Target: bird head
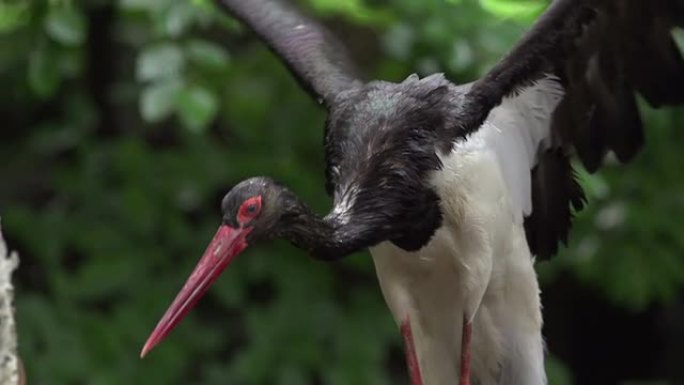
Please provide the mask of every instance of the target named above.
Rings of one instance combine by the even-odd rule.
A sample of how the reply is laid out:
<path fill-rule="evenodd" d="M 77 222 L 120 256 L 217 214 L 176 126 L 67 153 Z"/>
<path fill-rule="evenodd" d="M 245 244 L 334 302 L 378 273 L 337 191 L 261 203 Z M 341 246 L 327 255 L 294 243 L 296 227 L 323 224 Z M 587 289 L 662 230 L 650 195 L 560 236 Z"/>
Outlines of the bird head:
<path fill-rule="evenodd" d="M 221 207 L 223 215 L 221 224 L 206 250 L 182 288 L 146 342 L 141 352 L 141 357 L 145 356 L 151 349 L 164 339 L 177 324 L 182 320 L 236 256 L 246 249 L 251 243 L 276 233 L 281 223 L 281 216 L 288 211 L 294 211 L 296 206 L 291 204 L 292 194 L 269 178 L 255 177 L 241 182 L 231 189 L 223 199 Z"/>
<path fill-rule="evenodd" d="M 222 225 L 237 231 L 242 231 L 246 241 L 253 242 L 259 239 L 266 238 L 276 233 L 281 224 L 280 220 L 285 211 L 294 209 L 291 201 L 295 198 L 286 188 L 268 177 L 252 177 L 241 182 L 234 186 L 224 197 L 221 204 L 222 218 Z"/>

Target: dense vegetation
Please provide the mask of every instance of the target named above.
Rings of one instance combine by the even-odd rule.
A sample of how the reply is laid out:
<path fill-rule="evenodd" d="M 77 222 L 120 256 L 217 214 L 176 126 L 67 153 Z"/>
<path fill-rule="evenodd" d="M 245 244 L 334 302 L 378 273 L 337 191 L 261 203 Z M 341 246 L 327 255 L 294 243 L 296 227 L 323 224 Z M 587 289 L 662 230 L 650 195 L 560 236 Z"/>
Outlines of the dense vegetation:
<path fill-rule="evenodd" d="M 318 263 L 279 240 L 249 251 L 232 266 L 189 318 L 143 362 L 137 358 L 141 345 L 193 266 L 219 222 L 219 200 L 234 182 L 251 175 L 270 175 L 287 184 L 322 213 L 330 206 L 323 189 L 322 112 L 299 88 L 279 62 L 253 36 L 205 0 L 92 0 L 0 1 L 0 117 L 0 212 L 7 237 L 23 256 L 18 278 L 17 299 L 21 351 L 31 384 L 275 384 L 378 385 L 407 383 L 398 333 L 378 289 L 370 257 L 364 253 L 335 264 Z M 554 261 L 538 265 L 544 289 L 552 383 L 608 384 L 627 379 L 668 379 L 682 374 L 684 307 L 684 195 L 683 110 L 655 111 L 645 107 L 648 146 L 631 166 L 623 168 L 610 159 L 598 175 L 581 174 L 591 206 L 578 217 L 570 246 Z M 369 75 L 397 82 L 411 73 L 445 72 L 456 83 L 474 80 L 505 52 L 546 4 L 536 0 L 302 0 L 298 3 L 340 35 Z"/>

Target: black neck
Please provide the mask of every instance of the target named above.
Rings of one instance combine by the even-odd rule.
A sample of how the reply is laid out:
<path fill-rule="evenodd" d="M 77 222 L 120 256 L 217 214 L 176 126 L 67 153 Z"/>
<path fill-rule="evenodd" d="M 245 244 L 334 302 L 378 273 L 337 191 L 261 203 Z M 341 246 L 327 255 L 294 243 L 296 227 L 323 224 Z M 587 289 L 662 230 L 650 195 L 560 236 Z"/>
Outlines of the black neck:
<path fill-rule="evenodd" d="M 298 247 L 306 250 L 316 258 L 324 260 L 335 260 L 385 241 L 390 241 L 400 248 L 409 251 L 418 250 L 427 243 L 441 223 L 441 216 L 434 193 L 429 191 L 422 200 L 415 198 L 420 194 L 414 194 L 411 207 L 407 202 L 394 201 L 385 195 L 385 199 L 378 199 L 378 195 L 358 196 L 354 207 L 346 213 L 339 214 L 334 211 L 325 217 L 318 216 L 293 194 L 288 197 L 285 212 L 280 221 L 278 235 L 282 236 Z"/>
<path fill-rule="evenodd" d="M 302 204 L 297 210 L 287 215 L 282 222 L 282 235 L 296 246 L 309 252 L 313 257 L 323 260 L 337 260 L 355 252 L 363 250 L 386 239 L 386 231 L 381 231 L 383 227 L 376 219 L 369 218 L 349 217 L 348 220 L 332 214 L 325 217 L 318 216 Z"/>

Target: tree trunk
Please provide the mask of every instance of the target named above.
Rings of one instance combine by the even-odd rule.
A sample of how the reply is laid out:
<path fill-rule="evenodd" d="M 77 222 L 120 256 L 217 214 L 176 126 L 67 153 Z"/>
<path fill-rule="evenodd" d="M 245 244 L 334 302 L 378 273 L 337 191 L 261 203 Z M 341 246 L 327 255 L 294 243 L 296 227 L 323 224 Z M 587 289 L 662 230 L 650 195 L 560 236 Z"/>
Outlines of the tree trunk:
<path fill-rule="evenodd" d="M 25 384 L 23 369 L 17 353 L 17 344 L 16 327 L 14 317 L 13 294 L 14 290 L 11 280 L 12 272 L 18 267 L 19 259 L 16 252 L 9 252 L 3 238 L 0 225 L 0 385 L 21 385 Z"/>

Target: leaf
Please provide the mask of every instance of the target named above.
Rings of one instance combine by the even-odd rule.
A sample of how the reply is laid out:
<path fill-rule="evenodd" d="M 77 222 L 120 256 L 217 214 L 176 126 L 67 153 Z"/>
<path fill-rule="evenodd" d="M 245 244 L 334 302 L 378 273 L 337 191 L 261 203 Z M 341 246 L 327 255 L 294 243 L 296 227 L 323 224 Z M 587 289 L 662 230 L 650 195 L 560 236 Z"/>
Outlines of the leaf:
<path fill-rule="evenodd" d="M 201 40 L 191 40 L 187 45 L 187 52 L 189 59 L 201 65 L 218 69 L 223 69 L 228 64 L 229 58 L 228 54 L 219 46 L 213 43 Z"/>
<path fill-rule="evenodd" d="M 44 46 L 33 51 L 29 58 L 28 77 L 29 86 L 36 95 L 42 98 L 48 98 L 54 94 L 60 81 L 60 75 L 58 67 L 55 63 L 56 59 L 54 53 Z"/>
<path fill-rule="evenodd" d="M 185 127 L 194 132 L 198 132 L 204 129 L 214 117 L 218 110 L 218 104 L 217 97 L 211 92 L 205 88 L 197 86 L 193 86 L 182 91 L 178 98 L 177 110 L 182 123 Z"/>
<path fill-rule="evenodd" d="M 192 0 L 191 3 L 196 6 L 201 7 L 211 7 L 212 3 L 208 0 Z"/>
<path fill-rule="evenodd" d="M 170 115 L 174 108 L 180 85 L 180 81 L 170 81 L 168 82 L 162 82 L 151 84 L 144 89 L 139 100 L 141 114 L 144 120 L 148 122 L 158 122 Z"/>
<path fill-rule="evenodd" d="M 45 19 L 44 24 L 47 33 L 51 38 L 60 43 L 67 46 L 79 46 L 85 41 L 86 31 L 86 25 L 84 17 L 80 10 L 74 7 L 68 6 L 60 6 L 58 7 L 51 7 L 49 12 Z"/>
<path fill-rule="evenodd" d="M 364 0 L 308 0 L 314 8 L 323 15 L 343 15 L 357 22 L 364 23 L 381 23 L 388 20 L 388 13 L 369 7 Z"/>
<path fill-rule="evenodd" d="M 184 33 L 192 24 L 195 18 L 194 8 L 191 4 L 184 2 L 179 2 L 173 4 L 168 10 L 163 20 L 164 30 L 169 36 L 176 37 Z"/>
<path fill-rule="evenodd" d="M 14 4 L 10 3 L 0 2 L 0 33 L 8 33 L 17 29 L 26 24 L 29 20 L 29 10 L 28 3 L 18 3 Z"/>
<path fill-rule="evenodd" d="M 184 58 L 182 52 L 179 47 L 171 43 L 161 43 L 156 45 L 149 47 L 140 53 L 138 57 L 136 70 L 138 80 L 144 81 L 148 81 L 174 77 L 179 76 L 184 66 Z"/>
<path fill-rule="evenodd" d="M 503 18 L 511 18 L 526 22 L 530 22 L 536 18 L 544 9 L 546 6 L 546 2 L 542 0 L 480 0 L 480 3 L 483 8 L 496 16 Z"/>
<path fill-rule="evenodd" d="M 119 3 L 122 8 L 126 10 L 139 11 L 154 12 L 164 7 L 168 6 L 168 0 L 159 0 L 155 1 L 145 0 L 120 0 Z"/>

